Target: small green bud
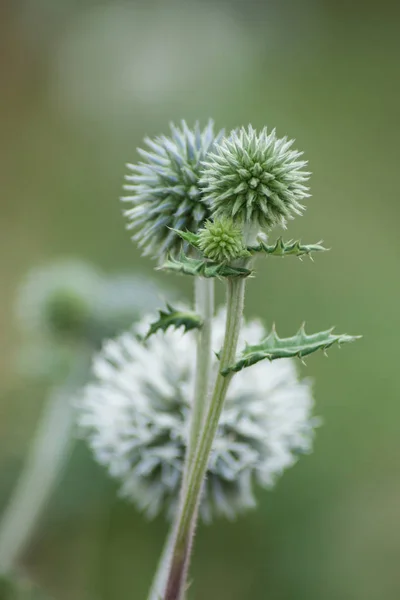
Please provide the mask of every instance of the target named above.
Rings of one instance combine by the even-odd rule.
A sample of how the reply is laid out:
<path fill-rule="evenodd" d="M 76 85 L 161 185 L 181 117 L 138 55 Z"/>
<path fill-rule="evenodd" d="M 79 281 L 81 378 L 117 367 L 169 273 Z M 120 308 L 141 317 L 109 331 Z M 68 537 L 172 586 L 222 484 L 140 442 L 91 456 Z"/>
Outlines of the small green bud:
<path fill-rule="evenodd" d="M 199 231 L 198 240 L 198 245 L 205 257 L 216 262 L 228 262 L 249 255 L 243 243 L 243 234 L 240 226 L 236 225 L 230 218 L 221 218 L 214 221 L 207 221 L 204 228 Z"/>
<path fill-rule="evenodd" d="M 233 131 L 229 138 L 224 138 L 207 157 L 200 183 L 204 186 L 205 200 L 209 202 L 214 217 L 229 217 L 248 225 L 256 225 L 261 229 L 268 229 L 276 225 L 285 226 L 287 220 L 302 214 L 304 207 L 301 203 L 303 199 L 309 197 L 308 188 L 304 185 L 310 174 L 303 170 L 307 162 L 299 159 L 302 153 L 291 149 L 293 141 L 286 138 L 278 139 L 274 129 L 269 134 L 266 127 L 258 134 L 250 125 L 247 130 L 242 127 L 238 132 Z"/>

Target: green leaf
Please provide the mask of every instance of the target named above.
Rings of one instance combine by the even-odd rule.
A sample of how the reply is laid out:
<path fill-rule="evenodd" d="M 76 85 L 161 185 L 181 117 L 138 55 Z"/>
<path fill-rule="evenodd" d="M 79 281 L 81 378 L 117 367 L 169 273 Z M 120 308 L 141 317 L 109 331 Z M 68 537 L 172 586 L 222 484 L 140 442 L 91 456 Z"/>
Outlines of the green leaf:
<path fill-rule="evenodd" d="M 166 310 L 159 310 L 159 319 L 150 325 L 150 327 L 145 339 L 147 339 L 159 330 L 165 331 L 171 326 L 177 329 L 181 327 L 184 327 L 185 332 L 202 327 L 202 320 L 196 313 L 189 311 L 182 311 L 174 309 L 171 305 L 167 304 Z"/>
<path fill-rule="evenodd" d="M 264 242 L 260 242 L 260 245 L 248 247 L 248 249 L 252 254 L 257 253 L 265 253 L 269 255 L 282 257 L 289 255 L 300 257 L 307 255 L 311 257 L 311 253 L 316 252 L 327 251 L 328 249 L 322 246 L 322 241 L 315 244 L 307 245 L 302 244 L 300 240 L 295 241 L 291 240 L 284 242 L 280 236 L 274 245 L 269 245 Z"/>
<path fill-rule="evenodd" d="M 159 269 L 174 272 L 186 274 L 193 276 L 202 276 L 206 278 L 219 277 L 246 277 L 252 274 L 252 270 L 242 267 L 234 267 L 202 259 L 195 259 L 188 257 L 181 253 L 178 258 L 169 257 L 166 261 Z"/>
<path fill-rule="evenodd" d="M 353 342 L 362 336 L 337 335 L 333 334 L 333 328 L 328 330 L 309 335 L 307 335 L 303 325 L 294 336 L 286 338 L 280 338 L 274 328 L 268 336 L 257 345 L 246 345 L 238 361 L 222 371 L 222 375 L 226 375 L 232 372 L 237 372 L 262 360 L 267 359 L 271 361 L 281 358 L 297 357 L 301 358 L 319 350 L 325 351 L 335 343 L 339 345 L 343 343 Z"/>
<path fill-rule="evenodd" d="M 189 231 L 185 232 L 177 229 L 171 228 L 172 232 L 173 231 L 185 241 L 191 245 L 197 248 L 198 248 L 199 236 Z"/>

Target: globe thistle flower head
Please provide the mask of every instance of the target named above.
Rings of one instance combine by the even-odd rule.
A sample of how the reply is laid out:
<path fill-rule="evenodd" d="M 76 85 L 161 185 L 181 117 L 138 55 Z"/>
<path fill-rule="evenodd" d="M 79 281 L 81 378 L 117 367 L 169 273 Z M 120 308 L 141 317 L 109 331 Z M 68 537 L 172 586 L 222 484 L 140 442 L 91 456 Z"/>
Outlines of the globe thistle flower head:
<path fill-rule="evenodd" d="M 17 356 L 16 369 L 22 376 L 45 381 L 58 381 L 67 375 L 76 360 L 77 345 L 99 348 L 104 339 L 122 332 L 134 322 L 138 321 L 145 311 L 156 310 L 162 296 L 172 297 L 168 290 L 161 290 L 152 280 L 142 276 L 129 274 L 105 275 L 89 263 L 74 259 L 57 259 L 46 264 L 35 267 L 24 278 L 19 288 L 16 299 L 16 316 L 22 331 L 26 336 Z"/>
<path fill-rule="evenodd" d="M 131 194 L 121 198 L 123 202 L 131 203 L 133 207 L 123 211 L 129 222 L 127 227 L 135 232 L 133 239 L 137 241 L 145 255 L 161 258 L 167 253 L 176 254 L 181 250 L 182 239 L 171 229 L 186 230 L 196 233 L 205 220 L 210 216 L 209 207 L 204 201 L 199 181 L 203 162 L 216 143 L 222 138 L 222 131 L 214 135 L 213 123 L 211 119 L 202 131 L 197 123 L 192 131 L 183 120 L 180 127 L 171 124 L 171 137 L 160 136 L 153 139 L 145 138 L 148 149 L 137 149 L 143 161 L 138 164 L 127 164 L 130 174 L 124 176 L 127 182 L 124 188 Z"/>
<path fill-rule="evenodd" d="M 217 262 L 228 262 L 241 257 L 249 255 L 243 243 L 243 234 L 240 225 L 235 224 L 231 219 L 224 217 L 213 221 L 207 221 L 203 229 L 199 230 L 198 244 L 205 257 Z"/>
<path fill-rule="evenodd" d="M 60 260 L 32 269 L 21 285 L 19 290 L 16 304 L 19 321 L 26 330 L 40 335 L 47 334 L 55 336 L 71 335 L 80 337 L 88 329 L 102 286 L 102 277 L 93 267 L 82 261 L 74 260 Z"/>
<path fill-rule="evenodd" d="M 247 130 L 243 128 L 232 132 L 229 138 L 224 138 L 209 155 L 204 162 L 204 169 L 201 180 L 208 201 L 214 217 L 229 217 L 248 224 L 257 224 L 260 229 L 268 229 L 276 225 L 285 226 L 287 220 L 301 214 L 305 207 L 300 203 L 309 196 L 306 184 L 310 174 L 304 170 L 307 162 L 300 159 L 302 153 L 292 149 L 293 141 L 286 138 L 278 138 L 274 129 L 269 134 L 266 127 L 258 134 L 250 125 Z"/>
<path fill-rule="evenodd" d="M 129 498 L 151 518 L 165 510 L 170 518 L 176 509 L 188 435 L 188 418 L 195 377 L 196 338 L 192 334 L 170 329 L 153 335 L 144 344 L 139 338 L 149 329 L 147 320 L 132 330 L 106 343 L 93 362 L 93 381 L 84 389 L 77 400 L 78 420 L 82 434 L 86 437 L 97 461 L 107 467 L 110 474 L 122 483 L 121 494 Z M 299 381 L 294 362 L 285 360 L 260 363 L 236 375 L 231 384 L 210 459 L 200 510 L 203 519 L 207 521 L 220 514 L 230 518 L 255 505 L 253 487 L 255 483 L 270 488 L 283 470 L 295 462 L 299 453 L 308 452 L 311 448 L 315 421 L 311 415 L 313 403 L 309 381 Z M 241 341 L 255 342 L 266 333 L 257 321 L 243 326 Z M 213 349 L 219 350 L 223 340 L 225 317 L 220 313 L 214 320 Z M 215 357 L 214 370 L 219 368 Z"/>

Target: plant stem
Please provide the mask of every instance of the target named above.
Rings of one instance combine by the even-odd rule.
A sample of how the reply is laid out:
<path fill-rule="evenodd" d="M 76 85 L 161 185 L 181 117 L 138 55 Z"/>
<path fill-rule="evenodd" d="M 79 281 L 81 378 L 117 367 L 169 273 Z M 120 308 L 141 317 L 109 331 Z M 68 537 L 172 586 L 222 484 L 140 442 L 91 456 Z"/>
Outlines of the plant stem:
<path fill-rule="evenodd" d="M 165 541 L 161 556 L 158 563 L 156 572 L 153 579 L 150 591 L 148 596 L 148 600 L 161 600 L 164 593 L 167 581 L 169 568 L 175 537 L 175 529 L 173 524 L 168 533 L 166 541 Z"/>
<path fill-rule="evenodd" d="M 198 277 L 195 280 L 195 309 L 197 314 L 202 317 L 203 325 L 198 333 L 196 363 L 196 372 L 194 394 L 191 415 L 190 428 L 186 455 L 183 475 L 182 492 L 187 482 L 190 468 L 200 434 L 206 408 L 210 381 L 211 357 L 212 323 L 214 312 L 214 280 Z M 148 600 L 160 600 L 164 593 L 167 582 L 171 557 L 174 545 L 176 527 L 172 525 L 167 537 L 148 598 Z"/>
<path fill-rule="evenodd" d="M 202 317 L 203 323 L 198 335 L 197 347 L 196 372 L 194 398 L 191 413 L 191 422 L 188 442 L 186 462 L 184 474 L 184 481 L 187 481 L 187 479 L 191 464 L 199 438 L 205 412 L 206 412 L 210 380 L 211 360 L 212 328 L 212 321 L 214 314 L 214 280 L 200 277 L 195 278 L 195 300 L 196 312 Z"/>
<path fill-rule="evenodd" d="M 219 371 L 216 381 L 212 397 L 206 413 L 200 438 L 193 457 L 186 485 L 183 486 L 181 501 L 176 523 L 176 531 L 169 575 L 164 600 L 181 600 L 185 591 L 186 578 L 198 509 L 204 480 L 212 447 L 226 395 L 232 375 L 222 376 Z M 245 282 L 244 278 L 227 279 L 227 311 L 225 335 L 223 346 L 220 357 L 220 371 L 232 364 L 235 358 L 244 304 Z"/>
<path fill-rule="evenodd" d="M 90 362 L 90 353 L 86 350 L 78 353 L 76 362 L 72 367 L 65 384 L 52 390 L 50 397 L 42 415 L 25 465 L 0 523 L 0 575 L 8 574 L 14 567 L 17 561 L 29 542 L 36 525 L 56 483 L 62 469 L 69 455 L 73 441 L 74 410 L 71 404 L 71 395 L 82 382 L 86 376 Z"/>

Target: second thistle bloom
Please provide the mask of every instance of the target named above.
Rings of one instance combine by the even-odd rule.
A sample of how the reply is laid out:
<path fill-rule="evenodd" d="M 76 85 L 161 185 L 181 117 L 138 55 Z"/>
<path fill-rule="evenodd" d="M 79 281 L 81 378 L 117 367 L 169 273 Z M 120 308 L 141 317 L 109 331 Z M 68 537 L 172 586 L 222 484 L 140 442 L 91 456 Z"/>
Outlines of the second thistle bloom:
<path fill-rule="evenodd" d="M 81 393 L 78 402 L 78 420 L 97 461 L 107 467 L 110 474 L 122 483 L 121 493 L 132 500 L 151 517 L 165 511 L 173 517 L 179 495 L 188 435 L 188 427 L 195 373 L 196 340 L 194 335 L 177 330 L 159 331 L 144 343 L 141 338 L 148 330 L 148 320 L 114 340 L 108 341 L 93 362 L 93 380 Z M 313 398 L 308 380 L 299 380 L 294 360 L 284 359 L 279 361 L 260 363 L 235 375 L 230 386 L 209 463 L 200 509 L 203 519 L 209 521 L 213 516 L 224 515 L 231 518 L 256 504 L 253 491 L 254 483 L 269 488 L 284 470 L 296 462 L 298 455 L 311 450 L 315 420 L 312 416 Z M 259 322 L 244 323 L 239 344 L 255 343 L 266 334 Z M 223 343 L 225 324 L 224 314 L 220 313 L 213 322 L 213 350 L 218 351 Z M 212 367 L 215 377 L 220 363 L 214 358 Z"/>
<path fill-rule="evenodd" d="M 242 128 L 237 132 L 233 131 L 229 138 L 224 138 L 204 162 L 204 169 L 201 181 L 205 188 L 206 198 L 215 217 L 230 217 L 250 225 L 256 225 L 261 229 L 268 229 L 276 225 L 284 226 L 287 220 L 301 214 L 304 208 L 302 201 L 309 196 L 306 184 L 310 174 L 303 169 L 308 163 L 300 158 L 303 153 L 292 149 L 293 141 L 286 138 L 278 138 L 274 129 L 270 132 L 265 128 L 258 134 L 250 125 L 248 129 Z"/>
<path fill-rule="evenodd" d="M 172 229 L 186 230 L 196 233 L 210 215 L 209 207 L 203 198 L 203 193 L 199 183 L 203 162 L 213 147 L 222 137 L 222 132 L 214 134 L 213 123 L 211 119 L 202 131 L 197 123 L 193 131 L 182 120 L 181 128 L 171 125 L 171 137 L 160 136 L 153 139 L 145 138 L 148 149 L 137 149 L 143 161 L 138 164 L 128 164 L 129 174 L 125 176 L 127 184 L 123 188 L 130 193 L 121 200 L 134 206 L 126 210 L 125 214 L 129 221 L 128 228 L 135 231 L 134 238 L 143 250 L 143 254 L 161 258 L 168 253 L 177 254 L 181 247 L 181 239 Z"/>

